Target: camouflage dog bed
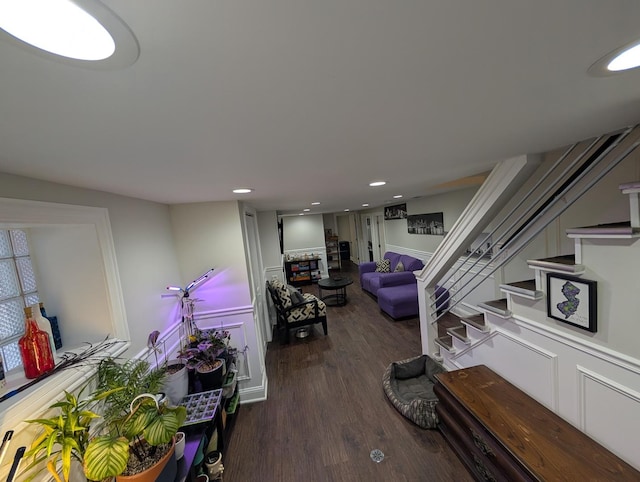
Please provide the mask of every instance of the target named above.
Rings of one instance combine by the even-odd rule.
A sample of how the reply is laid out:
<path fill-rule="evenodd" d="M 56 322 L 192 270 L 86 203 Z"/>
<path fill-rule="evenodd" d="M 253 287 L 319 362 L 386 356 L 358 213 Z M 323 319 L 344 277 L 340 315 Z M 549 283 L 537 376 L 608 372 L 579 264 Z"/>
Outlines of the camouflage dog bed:
<path fill-rule="evenodd" d="M 422 355 L 401 361 L 391 363 L 387 368 L 383 377 L 383 388 L 392 405 L 404 416 L 422 428 L 437 428 L 438 418 L 435 410 L 438 400 L 433 390 L 435 379 L 433 375 L 446 371 L 442 365 L 426 355 Z"/>

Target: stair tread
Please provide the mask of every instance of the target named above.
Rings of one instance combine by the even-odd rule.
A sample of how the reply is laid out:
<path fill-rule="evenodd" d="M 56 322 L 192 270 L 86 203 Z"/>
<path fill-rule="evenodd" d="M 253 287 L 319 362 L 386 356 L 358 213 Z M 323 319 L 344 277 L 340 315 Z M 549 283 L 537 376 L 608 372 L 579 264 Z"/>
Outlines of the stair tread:
<path fill-rule="evenodd" d="M 503 317 L 507 317 L 511 316 L 511 311 L 508 309 L 506 297 L 501 299 L 491 300 L 478 303 L 478 307 L 483 308 L 488 311 L 499 316 Z"/>
<path fill-rule="evenodd" d="M 444 335 L 446 336 L 439 337 L 435 339 L 436 344 L 437 344 L 449 351 L 453 351 L 453 343 L 452 336 L 450 335 Z"/>
<path fill-rule="evenodd" d="M 529 279 L 531 280 L 526 280 L 508 283 L 507 282 L 506 286 L 510 286 L 515 288 L 519 288 L 525 290 L 535 291 L 536 290 L 536 286 L 535 279 Z"/>
<path fill-rule="evenodd" d="M 461 320 L 462 322 L 470 325 L 482 331 L 486 331 L 487 327 L 484 316 L 483 314 L 480 314 L 467 317 L 462 317 Z"/>
<path fill-rule="evenodd" d="M 464 342 L 465 343 L 469 343 L 469 339 L 467 335 L 466 325 L 459 325 L 459 326 L 451 328 L 450 327 L 447 331 L 451 336 L 456 338 Z"/>
<path fill-rule="evenodd" d="M 629 235 L 640 232 L 640 228 L 633 228 L 630 221 L 622 221 L 624 222 L 607 223 L 596 225 L 571 228 L 566 229 L 566 234 L 625 234 Z"/>
<path fill-rule="evenodd" d="M 502 284 L 499 286 L 501 290 L 534 299 L 541 299 L 544 295 L 542 291 L 536 289 L 536 284 L 535 279 L 529 279 L 531 280 L 526 280 L 504 284 Z"/>
<path fill-rule="evenodd" d="M 619 185 L 619 189 L 622 191 L 633 191 L 640 190 L 640 181 L 634 181 L 625 183 Z"/>
<path fill-rule="evenodd" d="M 528 262 L 535 261 L 549 263 L 568 265 L 575 265 L 575 254 L 571 254 L 569 255 L 563 255 L 535 260 L 528 260 Z"/>
<path fill-rule="evenodd" d="M 481 304 L 489 306 L 495 308 L 505 310 L 507 310 L 507 300 L 506 298 L 503 298 L 499 299 L 481 302 Z"/>
<path fill-rule="evenodd" d="M 538 259 L 533 259 L 527 260 L 528 264 L 533 267 L 545 269 L 552 271 L 554 270 L 578 274 L 584 272 L 584 265 L 576 264 L 575 259 L 575 254 L 570 254 L 568 255 L 562 255 L 553 257 Z"/>

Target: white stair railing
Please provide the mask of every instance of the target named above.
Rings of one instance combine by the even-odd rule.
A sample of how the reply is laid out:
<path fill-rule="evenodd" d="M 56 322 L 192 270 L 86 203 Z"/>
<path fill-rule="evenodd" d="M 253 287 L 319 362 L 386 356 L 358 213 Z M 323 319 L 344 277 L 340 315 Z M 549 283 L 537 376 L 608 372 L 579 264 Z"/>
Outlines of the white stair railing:
<path fill-rule="evenodd" d="M 488 263 L 481 266 L 474 274 L 470 274 L 458 288 L 454 300 L 449 298 L 449 307 L 437 314 L 436 309 L 444 300 L 434 298 L 436 279 L 443 287 L 455 273 L 445 277 L 447 271 L 460 260 L 459 256 L 492 219 L 472 217 L 469 213 L 477 212 L 479 208 L 472 205 L 484 197 L 477 194 L 436 251 L 418 279 L 419 293 L 426 291 L 426 296 L 419 296 L 423 349 L 426 354 L 430 348 L 429 339 L 434 336 L 434 330 L 424 325 L 434 323 L 457 305 L 486 279 L 507 263 L 559 216 L 640 145 L 640 129 L 631 126 L 623 132 L 595 139 L 576 158 L 566 161 L 576 145 L 572 146 L 540 177 L 529 191 L 521 196 L 520 200 L 486 237 L 481 246 L 489 245 L 489 249 L 495 250 L 499 246 L 498 254 Z M 458 249 L 440 249 L 450 235 L 458 240 Z M 479 263 L 481 258 L 470 253 L 462 262 L 471 262 L 474 269 Z M 447 252 L 455 253 L 452 257 L 446 260 L 435 258 Z M 466 221 L 475 221 L 474 227 L 461 225 Z M 496 209 L 485 208 L 485 214 Z M 478 192 L 482 195 L 484 184 Z M 555 171 L 562 169 L 560 175 Z M 444 292 L 440 298 L 449 294 Z M 455 233 L 462 228 L 461 233 Z"/>

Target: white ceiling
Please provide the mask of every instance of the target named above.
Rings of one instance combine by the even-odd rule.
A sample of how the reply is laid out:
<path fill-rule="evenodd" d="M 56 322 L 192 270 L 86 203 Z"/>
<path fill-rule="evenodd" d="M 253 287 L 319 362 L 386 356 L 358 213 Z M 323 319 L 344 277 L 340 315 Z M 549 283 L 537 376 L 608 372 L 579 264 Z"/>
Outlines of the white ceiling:
<path fill-rule="evenodd" d="M 382 205 L 398 192 L 407 198 L 429 194 L 433 185 L 489 170 L 496 161 L 519 154 L 541 152 L 640 121 L 640 71 L 603 79 L 587 75 L 587 68 L 604 54 L 640 37 L 640 2 L 629 0 L 544 0 L 532 1 L 492 0 L 188 0 L 106 0 L 106 4 L 128 24 L 139 41 L 141 53 L 136 63 L 122 70 L 101 71 L 77 68 L 38 56 L 0 40 L 0 171 L 167 203 L 177 203 L 244 199 L 259 210 L 300 210 L 319 200 L 324 212 L 360 208 L 361 204 Z M 232 187 L 251 186 L 256 192 L 246 196 L 231 194 Z M 387 179 L 387 187 L 369 188 L 369 181 Z"/>

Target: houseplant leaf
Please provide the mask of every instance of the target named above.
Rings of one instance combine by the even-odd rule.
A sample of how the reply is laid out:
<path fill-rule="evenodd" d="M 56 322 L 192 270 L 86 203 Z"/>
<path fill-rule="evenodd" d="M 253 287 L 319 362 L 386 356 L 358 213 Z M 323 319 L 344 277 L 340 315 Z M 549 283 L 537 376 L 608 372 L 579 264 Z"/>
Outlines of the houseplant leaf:
<path fill-rule="evenodd" d="M 128 440 L 124 437 L 115 437 L 107 435 L 94 438 L 88 445 L 84 458 L 84 470 L 86 477 L 90 480 L 100 481 L 108 477 L 113 477 L 120 474 L 125 470 L 129 456 L 129 445 Z"/>

